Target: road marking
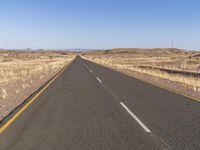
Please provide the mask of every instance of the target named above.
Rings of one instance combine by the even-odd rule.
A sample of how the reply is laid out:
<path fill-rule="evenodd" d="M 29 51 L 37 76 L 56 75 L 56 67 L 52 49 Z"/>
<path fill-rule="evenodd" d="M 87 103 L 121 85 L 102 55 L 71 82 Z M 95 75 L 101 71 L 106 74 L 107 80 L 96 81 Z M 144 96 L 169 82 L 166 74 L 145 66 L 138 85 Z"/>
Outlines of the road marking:
<path fill-rule="evenodd" d="M 97 76 L 96 78 L 101 84 L 102 82 Z"/>
<path fill-rule="evenodd" d="M 0 134 L 8 127 L 9 127 L 10 124 L 19 116 L 38 98 L 51 84 L 64 72 L 66 68 L 70 66 L 70 65 L 74 59 L 70 62 L 64 67 L 63 68 L 54 78 L 39 91 L 36 95 L 25 104 L 22 108 L 7 121 L 0 129 Z"/>
<path fill-rule="evenodd" d="M 124 103 L 120 102 L 120 103 L 129 114 L 134 118 L 137 122 L 147 133 L 151 133 L 150 129 L 144 125 L 140 119 L 127 107 Z"/>
<path fill-rule="evenodd" d="M 180 91 L 176 91 L 176 90 L 165 87 L 162 85 L 157 84 L 159 83 L 153 83 L 149 81 L 147 81 L 133 77 L 134 76 L 129 75 L 118 70 L 110 67 L 108 66 L 102 65 L 104 64 L 97 63 L 93 61 L 83 58 L 85 60 L 100 66 L 103 67 L 105 67 L 106 68 L 122 74 L 130 77 L 143 82 L 149 84 L 153 85 L 155 86 L 166 90 L 177 94 L 183 96 L 187 98 L 189 98 L 189 100 L 194 100 L 200 102 L 200 98 L 197 98 L 186 94 Z"/>
<path fill-rule="evenodd" d="M 127 112 L 134 118 L 137 122 L 147 133 L 151 133 L 150 129 L 147 129 L 149 128 L 145 126 L 142 122 L 129 108 L 122 102 L 120 102 L 120 103 Z M 110 93 L 116 100 L 120 101 L 118 97 L 111 91 L 113 90 L 111 90 L 105 85 L 103 83 L 96 75 L 94 75 L 98 81 L 102 84 L 103 84 L 104 88 L 110 92 Z M 89 70 L 92 74 L 92 70 L 89 69 Z"/>

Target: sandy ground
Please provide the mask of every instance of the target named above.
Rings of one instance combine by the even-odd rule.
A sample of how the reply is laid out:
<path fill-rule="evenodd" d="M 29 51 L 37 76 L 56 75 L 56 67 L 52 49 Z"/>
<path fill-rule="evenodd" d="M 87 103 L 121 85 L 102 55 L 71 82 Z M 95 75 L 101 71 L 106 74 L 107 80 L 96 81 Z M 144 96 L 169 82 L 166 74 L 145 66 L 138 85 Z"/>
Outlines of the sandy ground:
<path fill-rule="evenodd" d="M 186 94 L 187 95 L 195 97 L 200 99 L 200 78 L 188 75 L 183 71 L 188 71 L 192 73 L 200 73 L 200 57 L 199 59 L 200 53 L 198 52 L 189 52 L 176 49 L 175 50 L 171 49 L 151 49 L 147 50 L 133 49 L 128 50 L 120 49 L 116 49 L 118 50 L 96 51 L 89 52 L 83 54 L 83 58 L 97 63 L 126 74 L 135 78 L 168 88 L 169 89 Z M 172 74 L 164 72 L 149 68 L 140 68 L 141 66 L 165 68 L 164 69 L 180 70 L 182 74 L 177 74 L 172 73 Z"/>
<path fill-rule="evenodd" d="M 146 81 L 154 84 L 159 85 L 163 87 L 165 87 L 172 90 L 183 93 L 187 95 L 195 97 L 200 99 L 200 92 L 197 92 L 190 88 L 180 83 L 176 82 L 161 78 L 152 76 L 150 75 L 144 74 L 130 70 L 126 69 L 112 68 L 120 72 L 122 72 L 130 76 L 131 76 L 140 80 Z"/>
<path fill-rule="evenodd" d="M 107 65 L 103 64 L 100 65 L 102 65 L 111 69 L 115 70 L 119 72 L 121 72 L 127 75 L 143 81 L 149 82 L 155 84 L 175 91 L 180 92 L 189 96 L 191 96 L 200 99 L 200 92 L 194 91 L 193 89 L 183 85 L 183 84 L 176 82 L 161 78 L 152 76 L 147 74 L 140 73 L 132 70 L 119 68 L 117 67 Z M 96 62 L 95 61 L 87 59 L 90 61 Z M 101 64 L 99 62 L 97 63 Z"/>
<path fill-rule="evenodd" d="M 36 91 L 45 83 L 61 70 L 64 66 L 70 62 L 70 61 L 75 57 L 71 55 L 69 56 L 55 58 L 51 58 L 51 59 L 45 57 L 35 58 L 30 58 L 27 60 L 17 60 L 15 59 L 11 61 L 7 62 L 0 62 L 1 71 L 0 88 L 0 120 L 1 120 L 6 116 L 14 109 L 22 103 L 32 94 Z M 8 69 L 11 68 L 13 69 Z"/>

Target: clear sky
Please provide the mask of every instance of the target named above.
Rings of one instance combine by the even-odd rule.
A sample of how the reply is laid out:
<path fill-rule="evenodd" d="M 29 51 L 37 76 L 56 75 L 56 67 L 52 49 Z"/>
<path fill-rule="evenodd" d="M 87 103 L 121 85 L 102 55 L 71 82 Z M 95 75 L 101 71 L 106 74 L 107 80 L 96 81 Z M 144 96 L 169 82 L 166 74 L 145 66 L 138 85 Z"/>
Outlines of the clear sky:
<path fill-rule="evenodd" d="M 171 47 L 171 41 L 174 40 L 174 47 L 190 49 L 200 49 L 200 0 L 0 0 L 0 48 L 32 48 L 36 49 L 41 48 L 86 48 L 95 49 L 99 48 L 136 47 L 142 48 L 143 47 Z"/>

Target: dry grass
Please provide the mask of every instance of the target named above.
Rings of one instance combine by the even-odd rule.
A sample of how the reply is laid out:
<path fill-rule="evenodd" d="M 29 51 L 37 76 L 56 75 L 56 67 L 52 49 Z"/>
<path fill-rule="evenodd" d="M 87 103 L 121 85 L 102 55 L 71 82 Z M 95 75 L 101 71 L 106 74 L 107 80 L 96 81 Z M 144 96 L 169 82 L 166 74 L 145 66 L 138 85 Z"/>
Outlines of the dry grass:
<path fill-rule="evenodd" d="M 179 50 L 177 49 L 113 49 L 115 50 L 100 51 L 96 51 L 84 53 L 84 58 L 112 67 L 122 69 L 127 69 L 145 74 L 151 75 L 152 76 L 170 80 L 181 84 L 197 92 L 200 92 L 200 56 L 200 52 Z M 168 71 L 163 71 L 162 69 L 166 69 Z M 198 74 L 199 76 L 194 76 Z"/>
<path fill-rule="evenodd" d="M 6 51 L 0 51 L 0 119 L 7 114 L 11 110 L 19 104 L 27 97 L 36 90 L 44 83 L 49 79 L 65 65 L 73 59 L 75 55 L 71 53 L 64 54 L 56 52 L 26 52 Z"/>

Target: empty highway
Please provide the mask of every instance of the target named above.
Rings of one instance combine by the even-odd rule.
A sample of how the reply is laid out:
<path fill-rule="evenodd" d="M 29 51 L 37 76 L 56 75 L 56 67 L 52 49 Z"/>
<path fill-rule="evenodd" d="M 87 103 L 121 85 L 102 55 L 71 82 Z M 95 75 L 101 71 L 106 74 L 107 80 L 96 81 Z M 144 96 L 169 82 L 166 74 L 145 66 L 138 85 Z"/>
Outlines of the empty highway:
<path fill-rule="evenodd" d="M 77 57 L 67 69 L 43 92 L 36 99 L 32 104 L 28 107 L 0 134 L 0 150 L 200 150 L 200 102 L 194 100 L 158 87 L 130 77 L 102 66 Z"/>

